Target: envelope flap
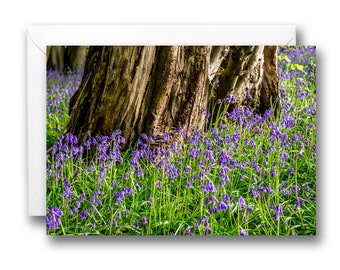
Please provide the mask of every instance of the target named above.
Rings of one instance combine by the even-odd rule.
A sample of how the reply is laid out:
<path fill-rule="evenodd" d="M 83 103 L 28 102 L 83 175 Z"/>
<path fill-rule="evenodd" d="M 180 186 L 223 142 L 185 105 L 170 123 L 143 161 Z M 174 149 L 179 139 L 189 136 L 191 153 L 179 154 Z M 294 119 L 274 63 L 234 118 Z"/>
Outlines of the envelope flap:
<path fill-rule="evenodd" d="M 56 26 L 33 26 L 29 28 L 28 37 L 38 48 L 44 52 L 46 51 L 46 45 L 227 45 L 280 45 L 295 44 L 295 36 L 296 30 L 294 25 L 98 25 L 94 25 L 88 26 L 84 25 Z"/>

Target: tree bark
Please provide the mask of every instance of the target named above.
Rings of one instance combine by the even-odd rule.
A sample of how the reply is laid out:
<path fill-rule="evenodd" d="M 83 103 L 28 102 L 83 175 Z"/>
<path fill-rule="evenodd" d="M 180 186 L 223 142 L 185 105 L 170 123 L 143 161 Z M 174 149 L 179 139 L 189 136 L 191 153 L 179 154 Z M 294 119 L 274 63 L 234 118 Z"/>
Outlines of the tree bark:
<path fill-rule="evenodd" d="M 47 69 L 51 69 L 58 70 L 62 72 L 69 68 L 72 70 L 75 70 L 84 68 L 86 58 L 89 46 L 47 46 L 46 55 L 46 59 Z"/>
<path fill-rule="evenodd" d="M 89 46 L 67 46 L 65 52 L 65 66 L 70 68 L 72 70 L 83 69 L 85 64 L 86 57 L 88 52 Z"/>
<path fill-rule="evenodd" d="M 64 59 L 65 53 L 65 46 L 47 46 L 46 55 L 46 59 L 47 69 L 52 69 L 56 70 L 63 71 L 65 67 Z"/>
<path fill-rule="evenodd" d="M 276 46 L 232 46 L 227 56 L 221 64 L 222 72 L 218 79 L 219 84 L 216 90 L 216 100 L 226 101 L 224 110 L 230 112 L 236 107 L 244 105 L 258 113 L 262 113 L 276 103 L 279 94 L 276 55 Z M 231 99 L 232 96 L 235 100 Z"/>
<path fill-rule="evenodd" d="M 113 131 L 120 129 L 127 142 L 132 142 L 142 133 L 161 137 L 165 134 L 173 135 L 181 126 L 203 128 L 205 119 L 202 110 L 208 108 L 209 102 L 214 102 L 218 99 L 224 99 L 229 95 L 235 96 L 237 103 L 249 106 L 252 110 L 267 108 L 268 97 L 272 99 L 272 92 L 278 93 L 277 81 L 271 79 L 276 76 L 275 47 L 266 52 L 266 47 L 262 46 L 234 47 L 224 46 L 107 46 L 102 47 L 90 47 L 88 52 L 82 81 L 79 89 L 71 99 L 70 104 L 70 119 L 67 127 L 67 131 L 77 135 L 80 142 L 84 142 L 88 137 L 88 131 L 93 135 L 110 135 Z M 216 94 L 211 99 L 212 83 L 219 81 L 219 87 L 216 87 Z M 227 103 L 225 110 L 231 109 L 231 104 Z"/>
<path fill-rule="evenodd" d="M 172 133 L 181 126 L 189 126 L 198 125 L 202 127 L 201 110 L 207 106 L 208 88 L 208 66 L 210 54 L 210 47 L 162 46 L 158 47 L 152 46 L 116 46 L 112 47 L 90 47 L 82 81 L 80 88 L 72 98 L 70 104 L 70 119 L 68 125 L 68 131 L 78 135 L 78 139 L 83 142 L 87 137 L 87 130 L 93 135 L 108 135 L 119 128 L 128 142 L 132 141 L 143 132 L 149 135 L 155 134 L 161 136 L 166 133 Z"/>

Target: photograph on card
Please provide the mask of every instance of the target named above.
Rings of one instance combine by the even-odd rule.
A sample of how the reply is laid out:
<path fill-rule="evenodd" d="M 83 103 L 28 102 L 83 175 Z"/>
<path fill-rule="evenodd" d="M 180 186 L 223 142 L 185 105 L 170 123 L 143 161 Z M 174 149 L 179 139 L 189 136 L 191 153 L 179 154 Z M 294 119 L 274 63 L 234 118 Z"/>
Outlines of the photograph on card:
<path fill-rule="evenodd" d="M 93 235 L 122 236 L 132 235 L 139 236 L 157 235 L 176 236 L 281 236 L 316 235 L 316 46 L 195 46 L 46 46 L 46 231 L 48 235 L 62 235 L 85 236 Z"/>

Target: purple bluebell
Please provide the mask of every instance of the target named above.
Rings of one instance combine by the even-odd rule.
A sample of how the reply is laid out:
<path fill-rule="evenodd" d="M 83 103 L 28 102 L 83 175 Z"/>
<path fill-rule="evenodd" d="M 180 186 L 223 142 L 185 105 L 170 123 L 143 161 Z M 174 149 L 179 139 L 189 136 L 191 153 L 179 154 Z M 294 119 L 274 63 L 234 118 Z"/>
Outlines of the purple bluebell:
<path fill-rule="evenodd" d="M 288 173 L 289 174 L 294 174 L 295 172 L 294 168 L 289 168 Z"/>
<path fill-rule="evenodd" d="M 191 169 L 191 167 L 187 165 L 185 165 L 184 172 L 186 174 L 188 174 Z"/>
<path fill-rule="evenodd" d="M 301 199 L 299 196 L 296 201 L 295 208 L 293 209 L 298 210 L 300 207 L 301 203 Z"/>
<path fill-rule="evenodd" d="M 254 168 L 257 173 L 261 172 L 260 171 L 260 168 L 258 164 L 254 161 L 252 163 L 252 167 Z"/>
<path fill-rule="evenodd" d="M 130 166 L 133 168 L 140 166 L 139 165 L 138 158 L 137 157 L 133 157 L 130 162 Z"/>
<path fill-rule="evenodd" d="M 101 179 L 106 178 L 105 172 L 105 168 L 103 166 L 100 171 L 100 176 L 99 176 Z"/>
<path fill-rule="evenodd" d="M 191 234 L 191 230 L 193 227 L 194 226 L 189 226 L 184 230 L 183 234 L 186 235 L 190 235 Z"/>
<path fill-rule="evenodd" d="M 158 180 L 158 182 L 157 180 L 155 184 L 156 188 L 161 189 L 162 189 L 162 182 Z"/>
<path fill-rule="evenodd" d="M 279 216 L 280 218 L 283 214 L 283 209 L 281 204 L 278 204 L 275 208 L 274 218 L 277 222 L 279 220 Z"/>
<path fill-rule="evenodd" d="M 203 185 L 203 191 L 205 195 L 208 192 L 216 193 L 217 191 L 214 185 L 214 183 L 210 180 L 209 179 L 205 185 Z"/>
<path fill-rule="evenodd" d="M 252 146 L 250 147 L 255 148 L 255 144 L 254 140 L 250 139 L 248 139 L 250 140 L 246 139 L 246 145 L 248 146 Z"/>
<path fill-rule="evenodd" d="M 162 140 L 164 141 L 162 142 L 167 142 L 171 139 L 170 138 L 169 134 L 165 133 L 163 136 Z"/>
<path fill-rule="evenodd" d="M 49 214 L 46 215 L 46 219 L 47 231 L 49 231 L 52 229 L 56 229 L 60 226 L 61 222 L 61 218 L 64 214 L 62 210 L 61 210 L 56 207 L 51 207 L 49 210 Z"/>
<path fill-rule="evenodd" d="M 197 159 L 200 153 L 201 153 L 201 149 L 197 147 L 193 147 L 190 151 L 190 157 L 194 159 Z"/>
<path fill-rule="evenodd" d="M 248 236 L 248 232 L 246 231 L 241 227 L 240 228 L 240 235 L 243 236 Z"/>
<path fill-rule="evenodd" d="M 149 199 L 149 203 L 150 207 L 152 207 L 154 199 L 155 198 L 151 197 Z"/>
<path fill-rule="evenodd" d="M 261 197 L 260 196 L 256 189 L 252 186 L 251 185 L 250 191 L 252 194 L 253 198 L 257 199 L 257 198 Z"/>
<path fill-rule="evenodd" d="M 274 169 L 272 169 L 270 173 L 271 176 L 274 177 L 277 175 L 276 170 Z"/>
<path fill-rule="evenodd" d="M 211 233 L 212 231 L 208 223 L 207 224 L 204 231 L 204 235 L 207 235 Z"/>
<path fill-rule="evenodd" d="M 68 202 L 71 202 L 73 193 L 72 188 L 72 187 L 68 181 L 68 180 L 66 177 L 63 181 L 64 193 L 63 191 L 62 197 L 67 197 Z"/>
<path fill-rule="evenodd" d="M 198 175 L 198 179 L 201 180 L 203 179 L 205 174 L 203 173 L 205 172 L 200 171 Z"/>
<path fill-rule="evenodd" d="M 115 193 L 115 205 L 119 205 L 124 199 L 125 196 L 123 192 L 119 191 Z M 90 204 L 94 204 L 92 203 L 90 202 Z"/>
<path fill-rule="evenodd" d="M 290 189 L 290 193 L 293 193 L 291 194 L 299 192 L 301 188 L 297 186 L 292 186 Z"/>
<path fill-rule="evenodd" d="M 240 210 L 240 211 L 244 208 L 246 207 L 246 203 L 242 196 L 240 196 L 238 203 L 238 210 Z"/>
<path fill-rule="evenodd" d="M 219 81 L 215 81 L 212 85 L 214 88 L 218 88 L 220 85 Z"/>
<path fill-rule="evenodd" d="M 204 201 L 203 205 L 205 206 L 214 202 L 215 200 L 216 202 L 216 199 L 212 194 L 208 199 Z"/>
<path fill-rule="evenodd" d="M 80 215 L 81 220 L 83 220 L 87 218 L 88 214 L 87 210 L 84 210 Z"/>
<path fill-rule="evenodd" d="M 197 227 L 200 227 L 203 221 L 202 217 L 201 219 L 200 217 L 199 220 L 197 222 Z"/>
<path fill-rule="evenodd" d="M 229 171 L 228 167 L 224 166 L 221 166 L 220 173 L 220 178 L 224 181 L 226 186 L 227 186 L 230 180 L 228 173 Z"/>
<path fill-rule="evenodd" d="M 116 227 L 117 225 L 117 223 L 115 219 L 113 219 L 112 222 L 112 226 Z"/>
<path fill-rule="evenodd" d="M 218 212 L 227 210 L 228 208 L 228 207 L 227 203 L 226 203 L 222 201 L 218 204 L 217 209 Z"/>

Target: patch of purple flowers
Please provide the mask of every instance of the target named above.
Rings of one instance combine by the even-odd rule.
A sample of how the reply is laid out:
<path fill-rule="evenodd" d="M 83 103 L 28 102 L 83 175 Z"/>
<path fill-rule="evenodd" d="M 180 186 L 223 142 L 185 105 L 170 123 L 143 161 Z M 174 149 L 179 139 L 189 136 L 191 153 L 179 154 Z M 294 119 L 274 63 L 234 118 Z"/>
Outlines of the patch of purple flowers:
<path fill-rule="evenodd" d="M 49 232 L 50 230 L 59 228 L 59 227 L 61 224 L 61 218 L 64 214 L 62 210 L 61 210 L 56 207 L 52 207 L 49 209 L 49 213 L 46 216 L 47 231 Z"/>

